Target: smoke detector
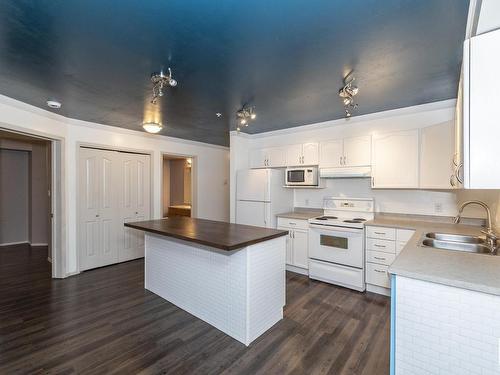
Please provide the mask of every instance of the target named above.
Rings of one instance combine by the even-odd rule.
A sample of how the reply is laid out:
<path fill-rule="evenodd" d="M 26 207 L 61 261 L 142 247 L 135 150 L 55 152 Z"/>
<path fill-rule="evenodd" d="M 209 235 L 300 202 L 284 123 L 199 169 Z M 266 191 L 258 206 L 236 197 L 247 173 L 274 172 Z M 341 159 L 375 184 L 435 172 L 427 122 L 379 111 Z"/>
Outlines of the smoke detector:
<path fill-rule="evenodd" d="M 57 109 L 61 108 L 62 104 L 58 101 L 54 100 L 47 100 L 46 104 L 47 104 L 48 107 L 53 109 Z"/>

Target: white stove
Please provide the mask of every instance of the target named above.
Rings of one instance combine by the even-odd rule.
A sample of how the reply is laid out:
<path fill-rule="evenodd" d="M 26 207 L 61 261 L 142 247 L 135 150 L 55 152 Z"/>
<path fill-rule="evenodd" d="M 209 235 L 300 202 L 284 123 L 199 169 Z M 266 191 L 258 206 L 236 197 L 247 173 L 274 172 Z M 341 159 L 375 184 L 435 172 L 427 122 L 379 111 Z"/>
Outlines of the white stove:
<path fill-rule="evenodd" d="M 309 274 L 310 278 L 319 280 L 361 291 L 365 291 L 364 270 L 365 259 L 364 252 L 364 222 L 374 218 L 374 201 L 370 198 L 339 198 L 331 197 L 324 199 L 324 211 L 323 215 L 309 220 Z"/>

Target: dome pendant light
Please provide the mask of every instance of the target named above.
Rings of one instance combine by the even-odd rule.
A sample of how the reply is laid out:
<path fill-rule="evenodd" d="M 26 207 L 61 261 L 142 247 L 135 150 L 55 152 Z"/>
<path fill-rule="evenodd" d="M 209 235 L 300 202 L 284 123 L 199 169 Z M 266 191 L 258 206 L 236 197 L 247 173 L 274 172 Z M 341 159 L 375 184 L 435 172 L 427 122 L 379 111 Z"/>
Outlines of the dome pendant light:
<path fill-rule="evenodd" d="M 162 129 L 163 128 L 162 124 L 154 122 L 145 122 L 147 123 L 143 123 L 142 126 L 146 132 L 153 134 L 159 133 Z"/>

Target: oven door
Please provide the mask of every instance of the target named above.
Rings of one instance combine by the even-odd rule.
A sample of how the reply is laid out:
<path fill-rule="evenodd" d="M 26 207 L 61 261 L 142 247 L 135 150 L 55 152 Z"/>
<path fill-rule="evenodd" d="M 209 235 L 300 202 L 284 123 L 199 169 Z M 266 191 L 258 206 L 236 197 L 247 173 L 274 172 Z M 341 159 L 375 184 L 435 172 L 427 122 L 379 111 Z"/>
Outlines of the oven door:
<path fill-rule="evenodd" d="M 362 229 L 331 227 L 311 224 L 309 232 L 309 256 L 310 258 L 358 268 L 363 268 L 364 262 L 364 237 Z"/>

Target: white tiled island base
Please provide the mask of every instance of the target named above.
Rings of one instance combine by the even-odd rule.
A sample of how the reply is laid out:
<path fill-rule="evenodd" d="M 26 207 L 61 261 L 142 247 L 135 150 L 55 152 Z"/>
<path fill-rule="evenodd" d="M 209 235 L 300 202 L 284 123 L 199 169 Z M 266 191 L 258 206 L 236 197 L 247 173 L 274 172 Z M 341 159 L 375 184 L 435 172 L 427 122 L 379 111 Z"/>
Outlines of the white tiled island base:
<path fill-rule="evenodd" d="M 393 312 L 393 339 L 395 344 L 393 348 L 393 373 L 397 375 L 462 375 L 487 375 L 500 374 L 500 316 L 500 296 L 399 276 L 395 275 L 393 297 L 395 301 Z"/>
<path fill-rule="evenodd" d="M 145 233 L 145 288 L 215 327 L 244 344 L 248 345 L 277 322 L 283 318 L 283 307 L 285 303 L 285 259 L 286 237 L 280 237 L 248 246 L 235 251 L 222 251 L 202 245 L 153 234 Z"/>

